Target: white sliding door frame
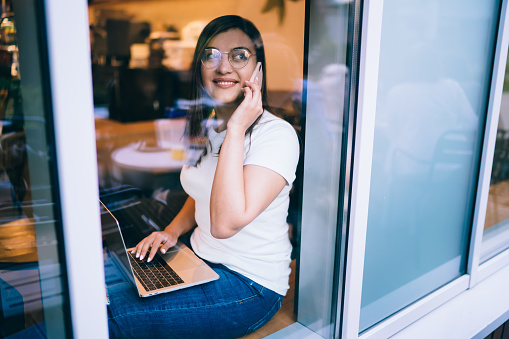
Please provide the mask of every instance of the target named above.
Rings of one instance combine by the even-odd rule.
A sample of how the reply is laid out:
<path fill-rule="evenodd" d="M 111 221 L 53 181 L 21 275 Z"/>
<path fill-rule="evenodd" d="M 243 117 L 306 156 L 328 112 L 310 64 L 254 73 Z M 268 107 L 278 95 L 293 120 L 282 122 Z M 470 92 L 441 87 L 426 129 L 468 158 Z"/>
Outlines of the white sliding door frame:
<path fill-rule="evenodd" d="M 371 176 L 371 165 L 372 161 L 378 79 L 378 73 L 383 7 L 383 0 L 368 0 L 363 3 L 362 15 L 360 59 L 359 73 L 356 126 L 352 180 L 352 188 L 349 235 L 347 251 L 344 293 L 343 319 L 341 331 L 343 338 L 357 338 L 359 327 L 361 294 L 362 290 L 363 270 Z"/>
<path fill-rule="evenodd" d="M 473 226 L 471 240 L 467 273 L 471 275 L 470 282 L 470 287 L 474 286 L 481 280 L 487 276 L 486 271 L 481 274 L 480 260 L 482 249 L 485 220 L 490 186 L 495 146 L 499 120 L 502 96 L 509 42 L 509 18 L 507 8 L 508 4 L 508 0 L 502 0 L 499 24 L 499 29 L 497 38 L 489 100 L 483 144 L 480 173 L 479 174 L 478 191 L 474 213 Z M 509 260 L 501 260 L 499 259 L 491 262 L 488 269 L 493 273 L 493 269 L 498 270 L 503 266 L 509 264 Z M 492 264 L 495 262 L 499 263 L 496 265 Z"/>
<path fill-rule="evenodd" d="M 57 158 L 57 166 L 61 205 L 66 267 L 69 289 L 73 338 L 108 338 L 101 232 L 98 196 L 97 162 L 95 140 L 89 34 L 88 10 L 86 1 L 49 0 L 44 3 L 49 60 L 49 66 Z"/>

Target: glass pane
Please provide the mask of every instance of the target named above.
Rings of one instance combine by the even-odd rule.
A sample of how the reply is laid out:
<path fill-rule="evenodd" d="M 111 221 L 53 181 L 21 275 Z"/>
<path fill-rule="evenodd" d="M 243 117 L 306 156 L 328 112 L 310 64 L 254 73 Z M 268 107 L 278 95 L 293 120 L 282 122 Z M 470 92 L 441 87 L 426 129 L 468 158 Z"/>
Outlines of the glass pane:
<path fill-rule="evenodd" d="M 509 204 L 507 198 L 509 195 L 509 67 L 506 66 L 498 129 L 494 155 L 490 187 L 484 228 L 483 241 L 481 255 L 481 262 L 485 261 L 509 247 Z"/>
<path fill-rule="evenodd" d="M 44 50 L 40 44 L 43 39 L 41 30 L 43 15 L 39 1 L 14 1 L 13 6 L 7 1 L 2 1 L 2 14 L 0 25 L 0 155 L 1 163 L 0 184 L 0 336 L 19 335 L 28 338 L 51 337 L 65 338 L 70 332 L 68 320 L 69 308 L 66 287 L 59 209 L 58 186 L 55 168 L 56 164 L 50 105 L 47 101 L 48 95 L 47 65 L 43 63 Z"/>
<path fill-rule="evenodd" d="M 235 14 L 252 21 L 261 34 L 266 56 L 266 82 L 269 110 L 289 123 L 301 137 L 302 94 L 303 90 L 305 0 L 294 1 L 173 0 L 169 1 L 89 1 L 89 16 L 91 31 L 91 43 L 97 153 L 98 159 L 100 194 L 104 202 L 115 209 L 120 222 L 131 226 L 124 232 L 129 247 L 153 231 L 167 226 L 188 197 L 181 184 L 181 168 L 193 159 L 184 136 L 187 114 L 192 103 L 193 93 L 191 65 L 198 37 L 205 25 L 213 19 L 226 14 Z M 299 252 L 301 180 L 299 172 L 290 193 L 287 223 L 291 254 L 290 288 L 286 294 L 280 312 L 274 316 L 284 320 L 273 321 L 264 334 L 268 334 L 295 322 L 293 297 L 295 286 L 294 278 Z M 151 213 L 150 222 L 146 222 L 145 213 Z M 141 208 L 151 210 L 142 213 Z M 285 229 L 281 237 L 287 237 Z"/>
<path fill-rule="evenodd" d="M 341 230 L 342 212 L 347 209 L 340 205 L 341 197 L 344 193 L 343 179 L 346 174 L 345 165 L 348 140 L 348 118 L 350 77 L 356 77 L 352 73 L 352 26 L 354 11 L 354 2 L 342 1 L 311 1 L 309 17 L 309 40 L 306 110 L 304 170 L 302 210 L 302 230 L 299 302 L 299 321 L 324 337 L 330 336 L 331 312 L 335 305 L 333 280 L 336 250 L 338 234 Z M 336 282 L 342 281 L 340 277 Z"/>
<path fill-rule="evenodd" d="M 384 3 L 374 148 L 361 311 L 360 331 L 364 330 L 443 285 L 465 273 L 468 242 L 471 226 L 481 147 L 492 68 L 492 61 L 499 14 L 500 1 L 419 1 L 389 0 Z"/>

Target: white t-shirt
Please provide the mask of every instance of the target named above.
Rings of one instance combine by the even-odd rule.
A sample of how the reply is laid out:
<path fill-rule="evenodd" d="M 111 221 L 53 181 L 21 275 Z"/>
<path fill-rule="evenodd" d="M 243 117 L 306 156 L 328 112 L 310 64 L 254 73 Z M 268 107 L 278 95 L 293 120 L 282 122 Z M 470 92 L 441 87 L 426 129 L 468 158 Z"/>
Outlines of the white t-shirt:
<path fill-rule="evenodd" d="M 226 131 L 218 134 L 213 129 L 209 129 L 209 137 L 212 147 L 197 167 L 185 166 L 180 174 L 183 188 L 195 201 L 195 218 L 198 226 L 191 235 L 191 243 L 195 252 L 201 257 L 211 262 L 220 263 L 281 295 L 285 295 L 289 287 L 288 282 L 290 271 L 289 265 L 291 260 L 290 256 L 292 248 L 289 240 L 287 218 L 289 203 L 289 194 L 294 180 L 299 154 L 299 142 L 295 131 L 290 124 L 265 110 L 262 117 L 253 130 L 252 135 L 245 138 L 244 165 L 256 165 L 265 167 L 278 173 L 286 180 L 287 184 L 273 202 L 257 217 L 235 235 L 227 239 L 215 239 L 210 232 L 210 200 L 211 190 L 218 159 L 218 151 L 224 139 Z"/>

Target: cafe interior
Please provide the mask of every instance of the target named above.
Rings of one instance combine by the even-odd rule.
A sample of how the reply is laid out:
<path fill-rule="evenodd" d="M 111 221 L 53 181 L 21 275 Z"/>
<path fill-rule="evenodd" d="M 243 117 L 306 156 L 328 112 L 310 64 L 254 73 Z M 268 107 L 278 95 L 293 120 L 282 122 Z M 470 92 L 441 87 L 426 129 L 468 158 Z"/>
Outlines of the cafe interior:
<path fill-rule="evenodd" d="M 197 39 L 202 29 L 211 20 L 224 14 L 236 14 L 251 20 L 261 31 L 266 51 L 268 99 L 272 112 L 289 122 L 297 132 L 301 133 L 305 6 L 304 0 L 280 1 L 185 0 L 89 0 L 88 5 L 91 61 L 99 191 L 101 200 L 108 208 L 116 210 L 123 225 L 122 233 L 127 247 L 131 246 L 148 234 L 168 224 L 180 209 L 187 196 L 180 184 L 180 171 L 192 155 L 183 138 L 190 95 L 190 65 Z M 26 129 L 33 125 L 40 129 L 40 124 L 23 116 L 19 87 L 20 81 L 14 12 L 4 0 L 0 33 L 0 94 L 3 123 L 0 135 L 1 148 L 13 152 L 3 152 L 0 194 L 2 201 L 0 237 L 0 274 L 2 285 L 0 319 L 7 320 L 0 328 L 0 338 L 34 325 L 42 324 L 44 319 L 38 275 L 38 256 L 33 214 L 30 206 L 43 203 L 31 195 L 51 194 L 48 188 L 31 187 L 28 177 L 27 148 L 25 142 Z M 297 183 L 293 189 L 288 221 L 291 226 L 289 236 L 293 244 L 291 287 L 280 311 L 269 324 L 248 337 L 252 338 L 263 337 L 295 322 L 294 308 L 295 268 L 298 255 L 298 203 L 301 191 Z M 46 145 L 40 144 L 41 152 Z"/>
<path fill-rule="evenodd" d="M 146 213 L 159 225 L 167 225 L 183 204 L 187 196 L 180 184 L 180 170 L 193 156 L 183 137 L 186 124 L 186 111 L 190 102 L 191 62 L 198 37 L 205 25 L 216 17 L 227 14 L 236 14 L 251 20 L 261 32 L 266 52 L 268 99 L 272 112 L 289 122 L 297 132 L 301 131 L 305 1 L 243 1 L 223 0 L 217 1 L 187 0 L 117 1 L 89 0 L 89 11 L 93 91 L 99 184 L 101 200 L 126 220 L 141 220 Z M 295 268 L 298 252 L 298 205 L 300 190 L 297 178 L 292 191 L 288 220 L 290 227 L 289 236 L 293 244 L 291 287 L 280 311 L 272 321 L 249 337 L 263 337 L 295 322 L 294 308 Z M 151 225 L 141 223 L 123 231 L 127 247 L 132 246 L 155 229 Z"/>
<path fill-rule="evenodd" d="M 120 185 L 132 185 L 149 195 L 159 190 L 179 191 L 178 172 L 185 160 L 182 137 L 185 117 L 190 97 L 190 66 L 197 38 L 205 24 L 215 17 L 229 13 L 244 16 L 252 21 L 261 31 L 267 55 L 267 81 L 269 104 L 274 112 L 300 130 L 302 92 L 304 1 L 286 2 L 280 8 L 271 1 L 264 2 L 232 1 L 168 1 L 90 1 L 89 7 L 91 51 L 99 177 L 101 190 L 114 188 Z"/>

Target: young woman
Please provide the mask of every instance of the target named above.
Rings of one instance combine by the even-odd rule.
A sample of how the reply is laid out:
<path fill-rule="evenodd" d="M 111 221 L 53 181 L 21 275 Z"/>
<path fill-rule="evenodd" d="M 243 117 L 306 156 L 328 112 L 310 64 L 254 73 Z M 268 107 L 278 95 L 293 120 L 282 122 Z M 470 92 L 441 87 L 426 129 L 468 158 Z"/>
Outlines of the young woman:
<path fill-rule="evenodd" d="M 261 327 L 276 313 L 287 290 L 291 248 L 286 220 L 289 202 L 289 194 L 295 175 L 299 154 L 299 141 L 291 125 L 267 111 L 264 49 L 260 33 L 251 22 L 238 16 L 229 15 L 214 19 L 204 28 L 197 43 L 192 68 L 195 105 L 188 118 L 188 137 L 192 140 L 206 136 L 205 150 L 196 164 L 183 167 L 181 178 L 182 185 L 189 196 L 182 209 L 170 224 L 162 231 L 153 233 L 141 241 L 133 251 L 137 257 L 151 260 L 158 249 L 163 253 L 176 243 L 180 236 L 193 229 L 190 244 L 195 253 L 207 262 L 220 276 L 218 280 L 200 285 L 148 298 L 141 298 L 125 283 L 108 286 L 110 302 L 108 309 L 110 336 L 114 337 L 157 338 L 233 338 L 245 335 Z M 259 78 L 249 82 L 258 61 L 263 67 L 262 86 L 257 85 Z M 202 122 L 212 117 L 217 123 L 210 127 Z"/>

